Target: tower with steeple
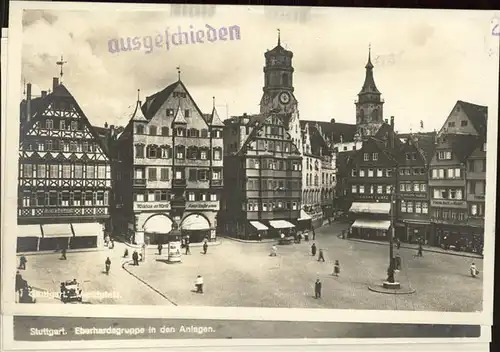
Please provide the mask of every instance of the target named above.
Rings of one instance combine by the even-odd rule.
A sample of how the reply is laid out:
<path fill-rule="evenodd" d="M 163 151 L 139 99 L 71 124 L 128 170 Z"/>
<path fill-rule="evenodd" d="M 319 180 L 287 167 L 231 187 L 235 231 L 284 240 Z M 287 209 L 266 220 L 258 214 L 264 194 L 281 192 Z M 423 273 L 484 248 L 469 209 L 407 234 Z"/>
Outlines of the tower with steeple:
<path fill-rule="evenodd" d="M 362 136 L 369 136 L 375 134 L 383 123 L 383 106 L 384 102 L 380 92 L 376 86 L 374 78 L 373 69 L 374 67 L 371 61 L 371 45 L 369 49 L 368 61 L 365 67 L 366 71 L 365 76 L 365 80 L 361 90 L 358 94 L 358 99 L 355 103 L 356 107 L 356 124 L 358 128 L 358 133 Z"/>
<path fill-rule="evenodd" d="M 294 90 L 293 83 L 293 74 L 294 70 L 292 63 L 293 53 L 282 47 L 280 33 L 278 28 L 278 37 L 277 46 L 265 53 L 264 80 L 263 95 L 260 104 L 260 113 L 268 113 L 271 111 L 282 113 L 290 113 L 296 110 L 297 102 L 293 94 Z"/>

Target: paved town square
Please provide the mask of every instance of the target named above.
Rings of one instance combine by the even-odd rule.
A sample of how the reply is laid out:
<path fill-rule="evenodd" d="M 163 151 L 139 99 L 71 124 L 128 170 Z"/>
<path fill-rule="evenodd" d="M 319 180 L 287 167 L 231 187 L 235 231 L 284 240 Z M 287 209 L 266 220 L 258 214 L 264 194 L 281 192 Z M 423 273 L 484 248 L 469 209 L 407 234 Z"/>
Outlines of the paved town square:
<path fill-rule="evenodd" d="M 324 250 L 326 262 L 318 262 L 316 257 L 311 256 L 310 247 L 313 241 L 297 244 L 278 246 L 278 253 L 276 257 L 269 256 L 272 243 L 244 243 L 222 237 L 219 245 L 210 245 L 205 256 L 200 247 L 191 247 L 191 255 L 183 256 L 181 264 L 170 264 L 156 260 L 156 250 L 148 249 L 145 262 L 136 267 L 122 260 L 123 245 L 117 245 L 113 250 L 92 252 L 68 253 L 68 261 L 59 260 L 59 254 L 29 256 L 27 270 L 20 272 L 37 291 L 41 290 L 58 292 L 60 281 L 76 278 L 81 283 L 84 290 L 84 303 L 176 305 L 246 307 L 365 309 L 448 311 L 468 312 L 481 310 L 482 294 L 482 277 L 471 278 L 468 268 L 473 261 L 482 272 L 483 260 L 464 256 L 424 251 L 423 257 L 415 257 L 416 250 L 401 247 L 402 269 L 395 277 L 402 285 L 414 287 L 416 293 L 409 295 L 399 295 L 375 293 L 367 289 L 369 285 L 380 283 L 385 280 L 388 258 L 388 245 L 377 244 L 347 240 L 339 238 L 340 231 L 346 227 L 342 222 L 316 230 L 316 245 Z M 205 283 L 203 294 L 194 293 L 194 282 L 197 275 L 203 275 Z M 314 282 L 318 278 L 323 282 L 321 299 L 314 299 Z M 104 262 L 107 256 L 111 256 L 112 266 L 109 276 L 104 273 Z M 339 277 L 332 276 L 334 260 L 339 260 L 341 269 Z M 38 302 L 47 302 L 48 298 L 38 295 Z"/>

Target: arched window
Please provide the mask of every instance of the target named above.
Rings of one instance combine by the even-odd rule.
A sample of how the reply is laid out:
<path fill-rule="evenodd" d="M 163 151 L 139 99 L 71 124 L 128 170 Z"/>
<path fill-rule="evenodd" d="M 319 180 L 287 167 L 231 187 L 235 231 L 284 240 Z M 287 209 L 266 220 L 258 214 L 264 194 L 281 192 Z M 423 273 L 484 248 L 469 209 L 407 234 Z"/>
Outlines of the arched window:
<path fill-rule="evenodd" d="M 218 147 L 217 147 L 213 149 L 213 160 L 222 160 L 222 148 Z"/>

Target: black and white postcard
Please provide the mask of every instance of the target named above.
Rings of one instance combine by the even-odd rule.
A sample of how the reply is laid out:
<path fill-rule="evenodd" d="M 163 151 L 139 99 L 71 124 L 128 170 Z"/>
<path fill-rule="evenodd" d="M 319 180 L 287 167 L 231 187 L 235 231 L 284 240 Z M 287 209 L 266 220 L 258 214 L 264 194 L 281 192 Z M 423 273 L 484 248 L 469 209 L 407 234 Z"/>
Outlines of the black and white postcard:
<path fill-rule="evenodd" d="M 143 5 L 12 2 L 9 38 L 7 117 L 5 133 L 5 169 L 2 229 L 3 295 L 6 315 L 41 317 L 34 331 L 15 335 L 38 341 L 38 336 L 66 335 L 55 328 L 42 333 L 43 323 L 62 317 L 209 319 L 223 319 L 228 330 L 232 321 L 266 321 L 330 323 L 352 323 L 490 325 L 492 320 L 498 104 L 499 21 L 492 11 L 472 11 L 197 5 Z M 208 338 L 218 327 L 182 322 L 169 326 L 158 323 L 150 334 L 184 333 Z M 106 323 L 90 327 L 81 322 L 74 335 L 110 336 Z M 275 338 L 297 338 L 292 326 L 284 328 Z M 252 331 L 235 329 L 229 335 L 252 339 Z M 371 329 L 370 338 L 394 337 L 391 333 L 376 335 Z M 264 337 L 272 338 L 269 328 L 261 328 Z M 352 337 L 352 333 L 318 337 Z"/>

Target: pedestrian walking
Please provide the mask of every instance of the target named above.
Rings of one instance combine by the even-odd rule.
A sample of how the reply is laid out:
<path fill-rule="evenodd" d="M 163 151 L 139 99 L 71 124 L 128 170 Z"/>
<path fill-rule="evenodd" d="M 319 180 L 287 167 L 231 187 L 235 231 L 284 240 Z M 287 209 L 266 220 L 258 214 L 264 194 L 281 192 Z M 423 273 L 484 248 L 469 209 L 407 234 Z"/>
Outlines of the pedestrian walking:
<path fill-rule="evenodd" d="M 128 258 L 129 254 L 128 248 L 125 248 L 124 255 L 123 253 L 123 258 Z"/>
<path fill-rule="evenodd" d="M 261 233 L 258 233 L 258 241 L 260 242 L 262 239 Z"/>
<path fill-rule="evenodd" d="M 321 298 L 321 294 L 322 284 L 318 277 L 315 283 L 315 298 L 317 299 Z"/>
<path fill-rule="evenodd" d="M 401 269 L 401 258 L 399 253 L 396 253 L 395 258 L 395 265 L 396 271 L 400 271 Z"/>
<path fill-rule="evenodd" d="M 203 245 L 203 254 L 207 254 L 208 246 L 208 244 L 206 240 L 205 241 Z"/>
<path fill-rule="evenodd" d="M 315 256 L 316 254 L 317 248 L 314 242 L 311 247 L 311 252 L 312 256 Z"/>
<path fill-rule="evenodd" d="M 61 259 L 63 260 L 67 260 L 66 251 L 66 250 L 64 247 L 61 252 Z"/>
<path fill-rule="evenodd" d="M 312 236 L 312 240 L 314 241 L 316 236 L 314 227 L 312 230 L 313 235 Z"/>
<path fill-rule="evenodd" d="M 143 243 L 141 247 L 141 250 L 140 261 L 145 261 L 146 257 L 146 243 Z"/>
<path fill-rule="evenodd" d="M 418 252 L 417 256 L 419 257 L 423 257 L 423 250 L 422 243 L 423 242 L 419 241 L 418 248 Z"/>
<path fill-rule="evenodd" d="M 109 249 L 113 249 L 114 247 L 114 240 L 112 239 L 110 239 L 110 242 Z"/>
<path fill-rule="evenodd" d="M 333 274 L 337 277 L 339 276 L 340 272 L 340 265 L 339 260 L 335 260 L 334 268 L 334 272 Z"/>
<path fill-rule="evenodd" d="M 15 283 L 15 290 L 18 297 L 17 296 L 18 300 L 21 296 L 23 287 L 24 287 L 24 280 L 21 275 L 19 271 L 16 272 Z"/>
<path fill-rule="evenodd" d="M 195 281 L 196 293 L 200 293 L 203 294 L 203 287 L 204 281 L 202 276 L 200 275 L 198 275 Z"/>
<path fill-rule="evenodd" d="M 271 256 L 277 256 L 277 248 L 275 244 L 274 244 L 271 249 L 270 257 Z"/>
<path fill-rule="evenodd" d="M 189 255 L 191 254 L 190 249 L 190 245 L 188 241 L 186 241 L 185 244 L 185 255 Z"/>
<path fill-rule="evenodd" d="M 161 243 L 159 243 L 158 246 L 158 253 L 161 257 L 163 247 Z"/>
<path fill-rule="evenodd" d="M 135 249 L 132 255 L 133 265 L 138 266 L 139 264 L 139 256 L 137 251 Z"/>
<path fill-rule="evenodd" d="M 26 266 L 27 260 L 25 256 L 23 254 L 20 258 L 20 262 L 19 269 L 24 270 L 26 270 Z"/>
<path fill-rule="evenodd" d="M 396 241 L 396 245 L 397 249 L 400 249 L 401 245 L 401 242 L 399 238 L 397 236 Z"/>
<path fill-rule="evenodd" d="M 325 262 L 324 253 L 323 254 L 323 249 L 319 249 L 319 253 L 318 260 L 319 261 Z"/>

